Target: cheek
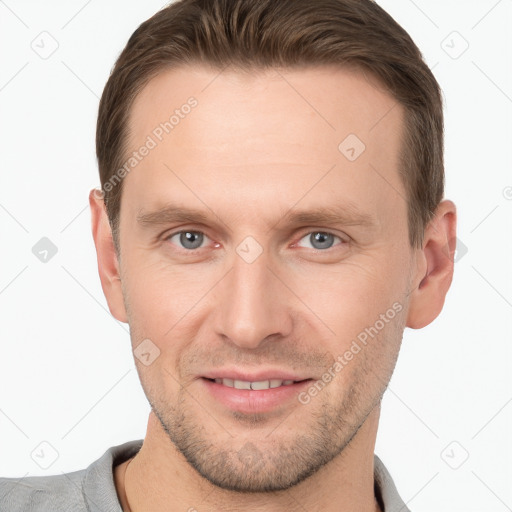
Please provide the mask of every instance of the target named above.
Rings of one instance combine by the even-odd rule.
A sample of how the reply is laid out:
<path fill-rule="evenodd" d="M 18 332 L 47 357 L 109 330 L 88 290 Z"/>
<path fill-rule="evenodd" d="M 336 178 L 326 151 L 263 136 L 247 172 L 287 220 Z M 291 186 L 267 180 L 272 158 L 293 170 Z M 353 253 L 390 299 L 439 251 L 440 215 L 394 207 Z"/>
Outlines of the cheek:
<path fill-rule="evenodd" d="M 309 309 L 319 324 L 324 324 L 331 336 L 338 339 L 343 347 L 343 341 L 355 336 L 366 327 L 371 325 L 397 301 L 403 296 L 403 279 L 397 271 L 397 266 L 375 258 L 361 255 L 329 269 L 318 267 L 304 273 L 289 276 L 290 287 Z"/>
<path fill-rule="evenodd" d="M 333 357 L 331 365 L 327 369 L 324 375 L 331 374 L 327 378 L 331 379 L 328 389 L 331 399 L 339 403 L 347 403 L 362 410 L 367 408 L 368 404 L 382 395 L 392 375 L 397 359 L 402 338 L 404 322 L 404 310 L 400 310 L 400 306 L 396 304 L 384 312 L 384 316 L 360 326 L 352 326 L 345 331 L 343 324 L 339 324 L 340 331 L 335 341 L 330 343 L 330 351 Z"/>
<path fill-rule="evenodd" d="M 126 257 L 125 262 L 127 271 L 123 286 L 126 299 L 129 305 L 130 334 L 135 356 L 141 350 L 143 341 L 149 345 L 150 352 L 158 353 L 158 357 L 147 368 L 141 361 L 136 361 L 140 377 L 145 388 L 150 385 L 156 390 L 165 389 L 172 393 L 179 391 L 181 357 L 196 337 L 204 318 L 205 296 L 212 285 L 204 276 L 192 271 L 192 267 L 166 265 L 161 262 L 147 264 L 142 257 L 138 263 L 133 256 L 130 262 Z"/>
<path fill-rule="evenodd" d="M 188 316 L 195 306 L 211 287 L 209 283 L 214 277 L 205 275 L 191 266 L 182 265 L 178 266 L 167 263 L 161 258 L 145 258 L 143 253 L 125 261 L 126 269 L 126 276 L 124 280 L 124 290 L 129 303 L 131 320 L 140 327 L 155 332 L 160 336 L 164 334 L 185 316 Z"/>
<path fill-rule="evenodd" d="M 403 302 L 404 280 L 397 271 L 397 265 L 368 256 L 357 261 L 347 262 L 338 269 L 307 277 L 301 284 L 298 279 L 295 284 L 311 312 L 306 315 L 310 320 L 310 328 L 325 334 L 324 342 L 332 357 L 332 363 L 327 372 L 335 375 L 331 389 L 344 394 L 352 382 L 364 376 L 364 382 L 360 382 L 360 386 L 365 387 L 366 380 L 373 386 L 379 386 L 381 381 L 388 379 L 391 374 L 395 364 L 403 332 L 405 306 Z"/>

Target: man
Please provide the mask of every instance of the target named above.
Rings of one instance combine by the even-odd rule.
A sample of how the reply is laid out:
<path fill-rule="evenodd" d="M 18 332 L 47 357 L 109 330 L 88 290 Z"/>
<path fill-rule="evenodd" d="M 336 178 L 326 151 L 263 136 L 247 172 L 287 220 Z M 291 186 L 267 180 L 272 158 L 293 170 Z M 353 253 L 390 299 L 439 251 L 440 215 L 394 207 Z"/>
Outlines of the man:
<path fill-rule="evenodd" d="M 1 510 L 206 511 L 231 510 L 408 511 L 382 461 L 374 454 L 381 400 L 394 369 L 405 327 L 423 328 L 439 315 L 452 279 L 456 223 L 455 204 L 443 198 L 443 114 L 439 87 L 412 40 L 396 22 L 371 0 L 181 0 L 163 9 L 137 28 L 115 65 L 100 102 L 96 145 L 103 192 L 90 191 L 92 226 L 102 287 L 113 317 L 129 324 L 137 371 L 151 408 L 145 439 L 110 448 L 85 470 L 63 475 L 0 480 Z"/>

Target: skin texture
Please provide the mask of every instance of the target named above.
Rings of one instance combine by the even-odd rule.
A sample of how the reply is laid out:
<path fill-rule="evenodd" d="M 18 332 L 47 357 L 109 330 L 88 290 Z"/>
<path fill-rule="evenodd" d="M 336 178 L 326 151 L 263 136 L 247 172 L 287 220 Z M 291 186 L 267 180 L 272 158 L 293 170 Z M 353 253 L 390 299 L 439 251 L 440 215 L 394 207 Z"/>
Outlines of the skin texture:
<path fill-rule="evenodd" d="M 102 286 L 113 317 L 130 325 L 132 349 L 148 338 L 161 352 L 148 367 L 135 358 L 142 387 L 152 407 L 143 448 L 134 458 L 115 468 L 115 482 L 124 511 L 239 510 L 379 511 L 373 488 L 373 456 L 382 396 L 393 372 L 405 327 L 421 328 L 438 317 L 452 279 L 456 215 L 454 202 L 444 199 L 426 230 L 423 248 L 412 250 L 408 241 L 406 194 L 397 171 L 404 109 L 376 82 L 360 71 L 326 67 L 244 73 L 230 69 L 221 72 L 197 65 L 167 71 L 154 78 L 137 97 L 130 115 L 130 147 L 136 151 L 159 124 L 193 96 L 198 104 L 124 178 L 120 216 L 120 258 L 116 253 L 103 203 L 93 190 L 90 194 L 93 231 Z M 363 330 L 374 325 L 383 313 L 389 320 L 307 405 L 293 399 L 265 414 L 243 414 L 229 409 L 206 393 L 200 375 L 217 368 L 234 367 L 251 372 L 271 368 L 291 371 L 318 380 L 345 353 Z M 330 206 L 348 208 L 349 203 L 373 221 L 369 224 L 345 220 L 289 224 L 286 213 Z M 154 225 L 139 223 L 136 218 L 170 204 L 203 211 L 205 222 L 165 222 Z M 355 161 L 349 161 L 337 147 L 350 134 L 356 134 L 366 148 Z M 237 247 L 250 235 L 264 251 L 250 264 L 237 253 Z M 177 234 L 180 230 L 204 233 L 200 249 L 187 249 Z M 310 234 L 331 232 L 326 248 L 315 249 Z M 392 319 L 385 313 L 398 304 Z"/>

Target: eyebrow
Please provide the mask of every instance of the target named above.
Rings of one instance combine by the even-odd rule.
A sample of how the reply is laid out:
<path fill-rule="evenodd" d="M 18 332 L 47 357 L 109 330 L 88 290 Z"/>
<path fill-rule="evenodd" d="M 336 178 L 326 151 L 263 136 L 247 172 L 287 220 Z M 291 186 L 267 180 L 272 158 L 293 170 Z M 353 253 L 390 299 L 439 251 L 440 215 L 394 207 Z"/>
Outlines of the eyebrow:
<path fill-rule="evenodd" d="M 361 211 L 357 206 L 352 203 L 347 203 L 343 205 L 318 207 L 310 210 L 298 210 L 290 209 L 278 223 L 301 224 L 337 224 L 347 226 L 351 226 L 360 225 L 366 227 L 372 227 L 377 225 L 377 219 L 371 214 Z"/>
<path fill-rule="evenodd" d="M 190 209 L 172 205 L 168 205 L 159 209 L 145 213 L 140 212 L 137 216 L 137 222 L 142 225 L 148 225 L 146 226 L 169 224 L 180 222 L 202 223 L 206 223 L 209 218 L 206 214 L 201 211 L 194 209 Z"/>
<path fill-rule="evenodd" d="M 375 227 L 378 223 L 376 218 L 372 215 L 362 211 L 353 203 L 347 203 L 343 205 L 331 206 L 323 206 L 310 209 L 296 209 L 292 207 L 279 219 L 273 223 L 272 227 L 282 224 L 296 225 L 303 224 L 322 224 L 350 226 Z M 213 213 L 209 214 L 201 210 L 190 208 L 186 208 L 176 205 L 168 204 L 163 207 L 146 213 L 141 210 L 137 216 L 137 221 L 140 225 L 148 227 L 178 223 L 185 223 L 208 224 L 213 216 L 221 219 Z"/>

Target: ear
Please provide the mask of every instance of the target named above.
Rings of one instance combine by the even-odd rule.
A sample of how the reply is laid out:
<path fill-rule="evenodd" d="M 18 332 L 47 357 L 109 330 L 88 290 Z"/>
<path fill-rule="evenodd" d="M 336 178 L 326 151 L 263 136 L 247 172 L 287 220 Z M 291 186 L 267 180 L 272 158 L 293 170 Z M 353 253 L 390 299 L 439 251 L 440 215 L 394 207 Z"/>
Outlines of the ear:
<path fill-rule="evenodd" d="M 127 316 L 123 298 L 118 258 L 115 249 L 111 230 L 101 190 L 96 189 L 92 189 L 89 194 L 89 202 L 91 210 L 91 214 L 92 232 L 97 254 L 98 269 L 102 287 L 105 296 L 111 313 L 117 320 L 127 323 Z"/>
<path fill-rule="evenodd" d="M 454 256 L 456 248 L 456 206 L 451 200 L 444 200 L 439 204 L 434 217 L 429 223 L 425 231 L 423 249 L 417 249 L 415 261 L 416 269 L 413 281 L 406 325 L 408 327 L 416 329 L 422 328 L 431 323 L 440 313 L 444 305 L 445 297 L 452 282 L 454 266 Z"/>

